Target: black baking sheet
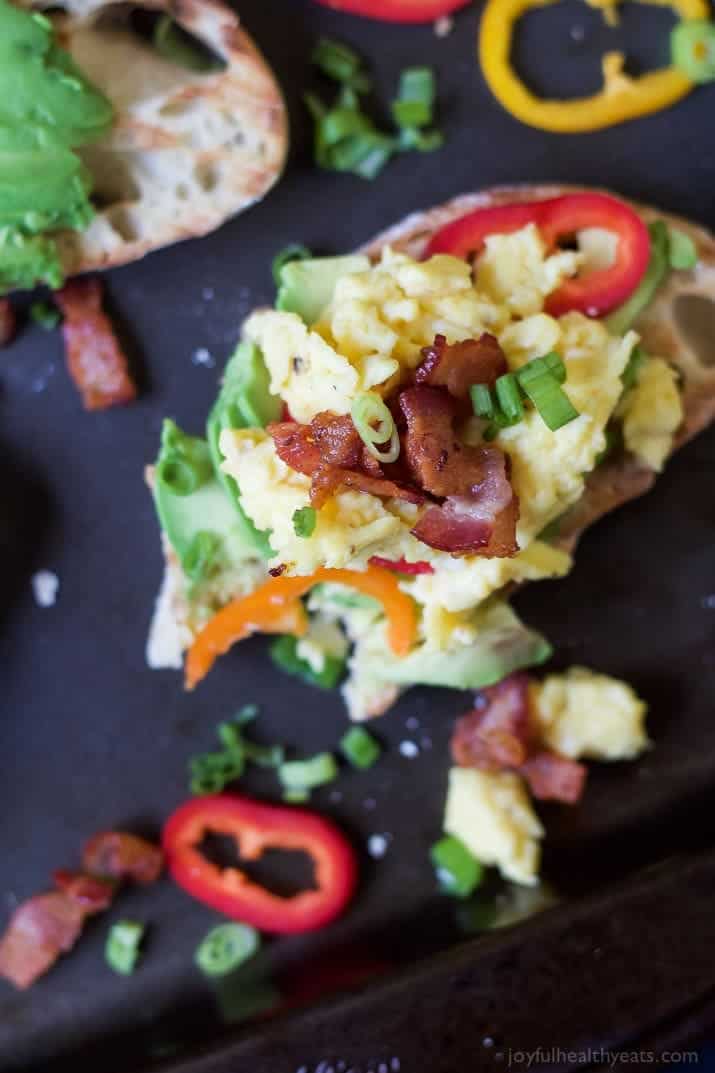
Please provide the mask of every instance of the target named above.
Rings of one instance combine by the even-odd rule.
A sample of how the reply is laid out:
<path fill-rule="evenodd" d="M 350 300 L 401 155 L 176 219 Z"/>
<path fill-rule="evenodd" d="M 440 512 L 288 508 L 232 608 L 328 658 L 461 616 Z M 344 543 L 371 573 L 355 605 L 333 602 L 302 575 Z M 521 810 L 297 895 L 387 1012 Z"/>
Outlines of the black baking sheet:
<path fill-rule="evenodd" d="M 178 246 L 108 275 L 109 304 L 121 323 L 143 385 L 142 398 L 127 409 L 85 415 L 64 371 L 60 337 L 29 326 L 13 346 L 0 353 L 1 635 L 0 924 L 19 900 L 47 888 L 52 868 L 73 865 L 85 837 L 109 825 L 156 834 L 168 813 L 187 796 L 187 757 L 212 747 L 215 724 L 247 701 L 261 703 L 260 736 L 294 743 L 307 753 L 334 746 L 346 722 L 340 698 L 309 689 L 275 671 L 260 640 L 248 641 L 222 660 L 196 693 L 185 696 L 175 672 L 149 672 L 142 652 L 161 567 L 156 522 L 141 470 L 154 457 L 164 414 L 199 433 L 242 319 L 253 306 L 272 300 L 271 257 L 285 243 L 300 240 L 319 252 L 347 251 L 407 213 L 496 182 L 555 180 L 606 186 L 715 226 L 715 143 L 711 135 L 715 88 L 702 88 L 670 112 L 587 136 L 549 136 L 513 121 L 490 97 L 475 62 L 477 7 L 460 12 L 448 37 L 437 39 L 432 27 L 387 26 L 339 15 L 306 0 L 245 0 L 240 13 L 278 73 L 291 108 L 293 147 L 286 177 L 265 201 L 206 239 Z M 571 577 L 534 586 L 517 599 L 522 615 L 555 642 L 557 665 L 584 663 L 631 680 L 651 704 L 650 730 L 657 747 L 636 763 L 593 770 L 584 802 L 576 809 L 547 808 L 546 875 L 576 900 L 678 850 L 708 845 L 712 832 L 715 749 L 714 692 L 715 584 L 713 475 L 715 436 L 711 430 L 681 453 L 648 497 L 604 521 L 585 538 Z M 340 821 L 364 852 L 361 892 L 348 916 L 324 933 L 272 942 L 259 964 L 275 977 L 331 975 L 337 962 L 363 972 L 412 965 L 412 982 L 376 986 L 342 1016 L 312 1013 L 294 1038 L 289 1022 L 258 1021 L 225 1069 L 294 1073 L 311 1030 L 328 1044 L 333 1023 L 337 1055 L 348 1023 L 362 1024 L 378 1008 L 396 1011 L 384 1051 L 405 1055 L 416 1073 L 415 1031 L 445 1032 L 445 958 L 478 968 L 490 949 L 508 951 L 492 984 L 497 997 L 523 985 L 537 1026 L 542 993 L 512 950 L 522 948 L 507 932 L 468 944 L 455 921 L 455 905 L 437 896 L 425 852 L 440 830 L 451 720 L 465 705 L 456 692 L 412 691 L 375 727 L 388 752 L 371 772 L 347 776 L 314 797 L 316 806 Z M 192 951 L 216 917 L 167 882 L 152 890 L 127 892 L 110 916 L 92 923 L 76 949 L 26 995 L 0 986 L 0 1068 L 121 1071 L 135 1070 L 152 1056 L 195 1045 L 222 1048 L 226 1032 L 215 996 L 192 966 Z M 309 51 L 320 34 L 344 39 L 368 57 L 376 74 L 376 115 L 384 119 L 402 67 L 427 62 L 437 71 L 444 150 L 395 160 L 375 183 L 319 173 L 311 164 L 310 135 L 299 97 L 306 85 L 327 89 L 308 68 Z M 641 68 L 665 61 L 670 14 L 627 3 L 621 29 L 607 32 L 600 15 L 577 0 L 525 18 L 515 44 L 525 74 L 554 94 L 596 89 L 601 51 L 623 41 Z M 108 922 L 120 916 L 138 917 L 152 925 L 146 958 L 132 979 L 112 975 L 101 955 Z M 30 575 L 43 567 L 57 572 L 61 587 L 55 607 L 40 610 L 32 598 Z M 639 1002 L 625 996 L 625 1032 L 650 1031 Z M 373 862 L 363 850 L 371 833 L 390 835 L 387 855 Z M 563 1002 L 579 990 L 579 959 L 566 958 L 557 974 L 572 974 Z M 468 1040 L 488 1030 L 466 1016 L 449 1030 Z M 456 1069 L 454 1050 L 431 1056 L 430 1071 Z M 679 1008 L 701 997 L 673 973 Z M 412 1019 L 396 1015 L 411 994 L 425 1001 Z M 354 1032 L 348 1061 L 369 1069 Z M 397 747 L 406 738 L 419 744 L 418 758 L 404 758 Z M 247 780 L 247 789 L 271 796 L 271 780 Z M 474 1070 L 490 1056 L 472 1050 Z"/>

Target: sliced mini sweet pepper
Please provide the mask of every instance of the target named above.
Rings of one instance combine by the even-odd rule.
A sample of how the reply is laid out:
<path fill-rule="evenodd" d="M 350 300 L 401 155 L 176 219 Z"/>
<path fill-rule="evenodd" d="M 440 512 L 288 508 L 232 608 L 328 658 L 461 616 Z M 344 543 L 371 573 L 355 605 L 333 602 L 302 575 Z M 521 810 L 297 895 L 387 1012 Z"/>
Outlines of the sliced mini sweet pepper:
<path fill-rule="evenodd" d="M 440 17 L 451 13 L 466 5 L 470 0 L 318 0 L 324 5 L 339 11 L 383 21 L 403 23 L 421 23 L 433 21 Z"/>
<path fill-rule="evenodd" d="M 624 55 L 619 52 L 607 52 L 603 58 L 604 86 L 600 92 L 588 97 L 559 100 L 542 99 L 530 91 L 517 74 L 511 62 L 512 39 L 516 22 L 526 12 L 548 6 L 557 0 L 488 0 L 482 17 L 478 51 L 483 74 L 492 92 L 506 110 L 523 122 L 540 129 L 560 133 L 578 133 L 596 130 L 658 111 L 676 102 L 693 90 L 694 82 L 673 65 L 632 78 L 624 73 Z M 670 7 L 684 20 L 707 19 L 709 15 L 707 0 L 639 0 L 643 2 Z"/>
<path fill-rule="evenodd" d="M 434 235 L 426 251 L 426 257 L 441 252 L 464 258 L 479 253 L 488 235 L 512 233 L 532 222 L 537 225 L 549 249 L 556 248 L 559 240 L 570 239 L 580 230 L 599 228 L 616 234 L 618 239 L 614 263 L 564 281 L 546 300 L 546 309 L 551 315 L 559 316 L 571 310 L 578 310 L 590 316 L 600 316 L 622 304 L 635 290 L 646 272 L 650 256 L 650 241 L 647 227 L 636 211 L 620 200 L 605 194 L 586 192 L 577 192 L 550 199 L 514 203 L 476 210 L 448 224 Z"/>
<path fill-rule="evenodd" d="M 209 671 L 218 656 L 224 653 L 235 643 L 256 632 L 278 633 L 302 636 L 307 630 L 307 619 L 300 600 L 314 585 L 325 582 L 348 586 L 372 597 L 382 604 L 388 623 L 388 641 L 396 656 L 406 656 L 414 642 L 416 633 L 416 617 L 413 601 L 401 590 L 395 576 L 386 570 L 371 566 L 365 571 L 322 568 L 310 575 L 294 577 L 279 576 L 269 580 L 248 596 L 232 601 L 212 618 L 196 637 L 187 654 L 185 669 L 185 686 L 191 690 Z"/>
<path fill-rule="evenodd" d="M 162 840 L 169 872 L 175 882 L 191 896 L 230 918 L 272 934 L 300 933 L 322 927 L 341 914 L 353 895 L 358 879 L 358 868 L 355 852 L 341 831 L 329 820 L 304 809 L 263 804 L 241 796 L 229 795 L 210 795 L 189 800 L 176 810 L 165 824 Z M 233 838 L 241 858 L 247 861 L 257 861 L 268 851 L 306 852 L 314 862 L 314 887 L 302 890 L 290 897 L 282 897 L 253 881 L 238 867 L 221 868 L 207 859 L 199 848 L 204 837 L 210 834 Z"/>

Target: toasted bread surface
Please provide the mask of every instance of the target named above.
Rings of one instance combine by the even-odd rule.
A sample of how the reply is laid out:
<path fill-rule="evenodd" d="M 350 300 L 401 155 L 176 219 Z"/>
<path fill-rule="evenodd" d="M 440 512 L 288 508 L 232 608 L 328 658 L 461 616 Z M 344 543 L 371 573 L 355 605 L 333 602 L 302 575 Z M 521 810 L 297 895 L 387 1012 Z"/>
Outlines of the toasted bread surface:
<path fill-rule="evenodd" d="M 282 173 L 288 142 L 287 112 L 274 75 L 232 10 L 218 0 L 144 0 L 136 6 L 114 0 L 62 0 L 61 12 L 46 0 L 25 2 L 27 7 L 47 8 L 60 40 L 86 75 L 113 103 L 117 119 L 106 138 L 79 151 L 93 176 L 98 213 L 86 232 L 64 232 L 58 237 L 63 265 L 68 275 L 129 263 L 156 249 L 183 239 L 204 235 L 264 196 Z M 199 74 L 170 63 L 132 29 L 127 15 L 136 7 L 170 15 L 184 29 L 209 47 L 226 64 L 222 70 Z"/>

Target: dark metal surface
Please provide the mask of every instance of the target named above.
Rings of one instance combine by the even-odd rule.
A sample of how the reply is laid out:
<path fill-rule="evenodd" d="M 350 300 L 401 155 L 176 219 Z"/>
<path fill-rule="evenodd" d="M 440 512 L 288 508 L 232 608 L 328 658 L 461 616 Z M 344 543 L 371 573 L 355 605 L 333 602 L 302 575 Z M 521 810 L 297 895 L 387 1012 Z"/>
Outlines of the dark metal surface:
<path fill-rule="evenodd" d="M 344 17 L 299 0 L 245 0 L 241 14 L 279 73 L 292 110 L 294 149 L 286 177 L 266 201 L 205 240 L 175 247 L 110 275 L 109 298 L 129 337 L 145 389 L 137 405 L 100 415 L 85 415 L 63 369 L 60 337 L 29 329 L 0 358 L 0 473 L 2 477 L 0 665 L 2 669 L 0 925 L 18 900 L 47 888 L 53 867 L 74 865 L 84 837 L 107 825 L 156 833 L 169 811 L 186 796 L 186 759 L 212 746 L 214 725 L 242 703 L 257 700 L 264 710 L 256 733 L 312 750 L 334 747 L 346 721 L 338 696 L 314 692 L 275 672 L 260 641 L 247 642 L 223 661 L 194 695 L 183 695 L 176 673 L 147 671 L 142 650 L 162 565 L 152 505 L 142 483 L 142 468 L 155 454 L 161 419 L 166 414 L 199 432 L 242 318 L 253 305 L 271 299 L 270 260 L 277 248 L 296 239 L 324 252 L 348 250 L 410 211 L 487 184 L 521 179 L 603 184 L 715 226 L 715 149 L 711 135 L 715 88 L 700 89 L 673 111 L 599 134 L 568 138 L 545 135 L 514 122 L 490 98 L 474 61 L 477 11 L 461 13 L 450 36 L 438 41 L 431 27 L 389 27 Z M 480 1042 L 509 1029 L 500 1046 L 599 1045 L 644 1036 L 704 1002 L 709 979 L 699 956 L 715 939 L 707 910 L 715 876 L 711 857 L 668 863 L 662 872 L 629 883 L 627 874 L 677 851 L 712 845 L 715 790 L 713 474 L 715 438 L 712 430 L 680 454 L 649 497 L 601 523 L 585 540 L 570 578 L 534 586 L 517 600 L 523 616 L 553 639 L 559 664 L 581 662 L 632 680 L 652 704 L 650 728 L 656 747 L 639 762 L 594 770 L 582 806 L 547 809 L 546 871 L 575 901 L 523 926 L 427 959 L 460 940 L 452 903 L 435 895 L 425 852 L 440 830 L 451 718 L 465 703 L 454 692 L 411 692 L 377 727 L 388 753 L 374 770 L 340 780 L 341 801 L 316 793 L 315 806 L 337 817 L 361 847 L 374 831 L 392 835 L 386 858 L 373 863 L 365 854 L 362 890 L 350 914 L 323 934 L 271 943 L 259 966 L 284 975 L 325 976 L 325 958 L 361 968 L 409 963 L 412 971 L 345 1003 L 253 1026 L 237 1049 L 226 1053 L 219 1004 L 192 965 L 192 951 L 215 917 L 170 885 L 124 894 L 110 915 L 91 923 L 76 950 L 26 995 L 0 985 L 0 1069 L 128 1071 L 184 1039 L 217 1049 L 217 1056 L 180 1069 L 288 1073 L 332 1055 L 365 1070 L 396 1055 L 414 1073 L 487 1068 L 496 1052 Z M 348 41 L 375 62 L 378 99 L 387 102 L 406 64 L 429 63 L 437 69 L 446 146 L 440 154 L 400 158 L 373 185 L 313 170 L 299 94 L 311 78 L 306 57 L 321 32 Z M 528 18 L 516 46 L 525 70 L 554 92 L 593 88 L 599 52 L 612 41 L 595 11 L 574 0 Z M 102 960 L 107 924 L 124 915 L 151 923 L 146 959 L 131 980 L 113 975 Z M 615 40 L 627 40 L 642 63 L 663 62 L 669 16 L 629 7 Z M 56 607 L 40 610 L 31 598 L 30 575 L 40 567 L 57 571 L 61 587 Z M 414 761 L 399 756 L 400 740 L 432 741 Z M 624 885 L 594 902 L 586 896 L 618 879 Z M 216 359 L 213 369 L 191 361 L 202 346 Z M 276 790 L 267 777 L 247 785 L 267 797 Z"/>

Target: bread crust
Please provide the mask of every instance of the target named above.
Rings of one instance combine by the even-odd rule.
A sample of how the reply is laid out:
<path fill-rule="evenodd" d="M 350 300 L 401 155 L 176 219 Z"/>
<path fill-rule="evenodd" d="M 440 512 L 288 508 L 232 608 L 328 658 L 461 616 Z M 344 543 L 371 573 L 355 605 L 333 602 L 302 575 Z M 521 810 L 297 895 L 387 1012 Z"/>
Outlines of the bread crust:
<path fill-rule="evenodd" d="M 102 90 L 115 107 L 116 121 L 104 140 L 78 150 L 94 178 L 94 194 L 101 207 L 85 232 L 61 232 L 58 242 L 66 275 L 107 268 L 134 261 L 154 250 L 180 240 L 205 235 L 264 196 L 282 173 L 288 145 L 288 124 L 285 103 L 273 73 L 232 10 L 218 0 L 144 0 L 133 6 L 171 14 L 179 25 L 210 47 L 226 64 L 222 71 L 198 74 L 169 63 L 127 26 L 128 5 L 114 0 L 63 0 L 63 12 L 49 9 L 59 40 L 90 80 Z M 30 5 L 41 9 L 48 0 Z"/>

